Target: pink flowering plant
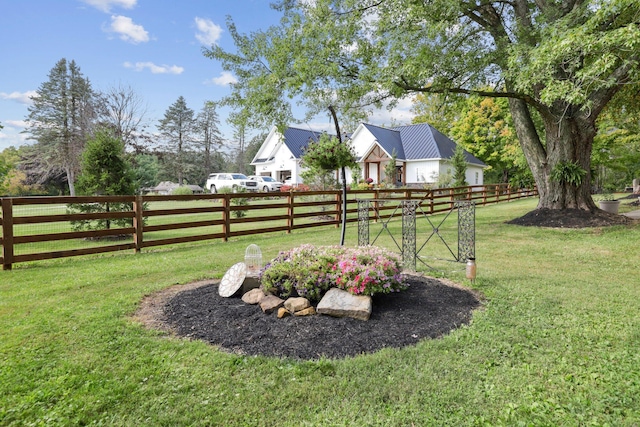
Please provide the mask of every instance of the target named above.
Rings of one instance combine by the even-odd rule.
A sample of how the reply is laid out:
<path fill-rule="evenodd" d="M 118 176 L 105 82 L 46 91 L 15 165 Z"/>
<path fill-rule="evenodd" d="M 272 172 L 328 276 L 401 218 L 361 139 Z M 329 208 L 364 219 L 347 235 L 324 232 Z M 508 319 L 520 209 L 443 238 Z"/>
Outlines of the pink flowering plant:
<path fill-rule="evenodd" d="M 303 245 L 288 251 L 282 252 L 261 271 L 260 279 L 263 290 L 284 298 L 295 295 L 303 296 L 312 301 L 318 301 L 330 287 L 337 287 L 356 295 L 370 295 L 400 291 L 408 288 L 401 272 L 401 263 L 397 255 L 384 249 L 372 246 L 349 248 L 338 246 L 323 246 Z"/>

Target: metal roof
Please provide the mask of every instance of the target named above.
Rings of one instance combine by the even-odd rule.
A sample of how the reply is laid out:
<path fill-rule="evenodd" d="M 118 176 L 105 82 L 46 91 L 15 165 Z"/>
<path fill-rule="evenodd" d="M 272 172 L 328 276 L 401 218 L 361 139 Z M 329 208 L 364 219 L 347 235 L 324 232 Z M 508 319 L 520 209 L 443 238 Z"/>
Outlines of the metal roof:
<path fill-rule="evenodd" d="M 364 125 L 376 138 L 379 144 L 387 151 L 392 154 L 387 147 L 395 148 L 399 145 L 402 147 L 402 152 L 398 149 L 396 158 L 406 160 L 431 159 L 449 159 L 453 156 L 456 146 L 455 142 L 434 128 L 430 124 L 421 124 L 402 126 L 386 129 L 370 125 Z M 465 150 L 465 157 L 468 163 L 486 166 L 483 162 Z M 404 153 L 404 157 L 401 157 L 400 153 Z"/>
<path fill-rule="evenodd" d="M 318 132 L 289 127 L 284 131 L 284 142 L 295 158 L 301 158 L 304 152 L 304 148 L 308 145 L 310 141 L 318 141 L 323 132 Z"/>
<path fill-rule="evenodd" d="M 400 132 L 393 129 L 389 129 L 367 124 L 362 124 L 376 139 L 379 145 L 391 156 L 396 155 L 396 159 L 401 160 L 405 160 L 407 159 Z"/>

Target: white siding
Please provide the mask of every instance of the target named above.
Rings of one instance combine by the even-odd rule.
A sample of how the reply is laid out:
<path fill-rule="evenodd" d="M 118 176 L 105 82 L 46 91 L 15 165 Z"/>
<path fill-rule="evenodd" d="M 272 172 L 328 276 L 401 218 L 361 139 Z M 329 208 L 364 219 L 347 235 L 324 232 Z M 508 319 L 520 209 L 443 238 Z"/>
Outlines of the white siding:
<path fill-rule="evenodd" d="M 438 160 L 425 160 L 421 161 L 410 161 L 405 164 L 406 172 L 406 184 L 417 184 L 432 183 L 436 181 L 439 173 L 440 173 Z"/>

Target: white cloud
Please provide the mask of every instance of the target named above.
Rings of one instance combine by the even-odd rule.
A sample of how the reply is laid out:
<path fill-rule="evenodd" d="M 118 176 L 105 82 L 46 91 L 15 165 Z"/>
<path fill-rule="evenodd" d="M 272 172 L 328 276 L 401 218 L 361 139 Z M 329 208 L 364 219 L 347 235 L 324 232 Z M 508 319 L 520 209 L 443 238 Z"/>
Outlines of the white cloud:
<path fill-rule="evenodd" d="M 196 26 L 198 31 L 195 36 L 198 41 L 204 45 L 212 45 L 216 44 L 220 37 L 223 31 L 221 27 L 208 19 L 196 17 L 195 20 Z"/>
<path fill-rule="evenodd" d="M 137 62 L 133 64 L 129 62 L 125 62 L 123 67 L 133 69 L 139 72 L 149 68 L 150 73 L 157 74 L 173 74 L 180 75 L 184 70 L 185 68 L 174 65 L 170 66 L 166 65 L 157 65 L 152 62 Z"/>
<path fill-rule="evenodd" d="M 31 105 L 32 103 L 31 97 L 37 96 L 37 92 L 35 91 L 19 92 L 15 91 L 11 93 L 0 92 L 0 99 L 13 100 L 22 104 Z"/>
<path fill-rule="evenodd" d="M 237 78 L 234 76 L 229 72 L 225 71 L 221 73 L 219 77 L 212 78 L 210 81 L 212 83 L 219 86 L 225 86 L 230 84 L 234 84 L 238 82 Z"/>
<path fill-rule="evenodd" d="M 20 125 L 20 123 L 25 123 L 22 121 L 14 121 L 8 120 L 7 122 L 3 121 L 2 124 L 4 128 L 0 133 L 0 152 L 7 148 L 11 146 L 18 147 L 27 143 L 29 136 L 20 132 L 24 129 L 24 124 Z"/>
<path fill-rule="evenodd" d="M 135 44 L 142 42 L 149 42 L 149 37 L 148 32 L 140 25 L 133 23 L 132 19 L 128 17 L 117 15 L 119 16 L 111 16 L 111 22 L 110 31 L 114 32 L 119 34 L 120 39 Z"/>
<path fill-rule="evenodd" d="M 6 124 L 9 128 L 9 126 L 13 128 L 18 128 L 22 129 L 26 127 L 27 122 L 23 120 L 7 120 L 7 121 L 3 123 Z"/>
<path fill-rule="evenodd" d="M 368 123 L 379 125 L 394 126 L 406 125 L 411 123 L 411 121 L 415 115 L 411 111 L 413 104 L 413 97 L 407 97 L 399 100 L 397 105 L 393 109 L 389 110 L 386 106 L 380 109 L 375 109 L 368 119 Z"/>
<path fill-rule="evenodd" d="M 125 9 L 132 9 L 136 4 L 138 0 L 81 0 L 85 3 L 96 8 L 97 9 L 106 13 L 110 12 L 112 7 L 121 7 Z"/>

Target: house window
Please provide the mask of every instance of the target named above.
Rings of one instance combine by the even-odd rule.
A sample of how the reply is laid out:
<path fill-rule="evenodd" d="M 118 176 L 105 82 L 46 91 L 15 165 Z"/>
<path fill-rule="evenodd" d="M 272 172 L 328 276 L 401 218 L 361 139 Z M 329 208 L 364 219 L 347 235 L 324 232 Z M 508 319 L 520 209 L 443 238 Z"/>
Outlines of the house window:
<path fill-rule="evenodd" d="M 475 172 L 475 184 L 479 184 L 479 172 Z"/>

